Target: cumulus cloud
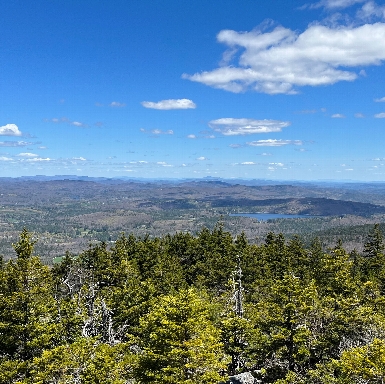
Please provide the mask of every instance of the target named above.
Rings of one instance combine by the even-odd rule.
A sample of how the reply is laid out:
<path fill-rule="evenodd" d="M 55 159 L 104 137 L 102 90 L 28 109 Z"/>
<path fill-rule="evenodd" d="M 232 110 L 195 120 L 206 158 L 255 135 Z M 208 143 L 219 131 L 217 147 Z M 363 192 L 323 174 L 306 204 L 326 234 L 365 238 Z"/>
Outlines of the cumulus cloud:
<path fill-rule="evenodd" d="M 4 126 L 0 126 L 0 135 L 5 136 L 21 136 L 22 134 L 17 125 L 13 124 L 7 124 Z"/>
<path fill-rule="evenodd" d="M 334 114 L 330 117 L 335 118 L 344 118 L 346 117 L 342 114 Z"/>
<path fill-rule="evenodd" d="M 214 130 L 223 134 L 227 136 L 242 135 L 264 133 L 276 132 L 280 132 L 284 128 L 290 125 L 290 122 L 285 121 L 273 120 L 258 120 L 243 118 L 221 118 L 219 119 L 210 121 L 209 126 Z"/>
<path fill-rule="evenodd" d="M 296 87 L 328 85 L 341 81 L 354 81 L 359 75 L 352 68 L 373 65 L 380 65 L 385 59 L 385 23 L 376 23 L 354 27 L 350 26 L 346 27 L 339 26 L 329 27 L 317 24 L 310 25 L 304 32 L 300 33 L 281 27 L 277 27 L 271 31 L 254 30 L 250 32 L 239 32 L 232 30 L 222 30 L 217 36 L 218 42 L 226 44 L 230 49 L 237 48 L 241 53 L 238 58 L 238 62 L 211 70 L 191 75 L 183 74 L 183 78 L 202 83 L 209 86 L 233 92 L 243 92 L 249 89 L 268 94 L 291 94 L 298 93 Z"/>
<path fill-rule="evenodd" d="M 376 102 L 385 102 L 385 97 L 381 97 L 383 98 L 377 98 L 373 100 Z"/>
<path fill-rule="evenodd" d="M 289 145 L 302 145 L 303 143 L 302 141 L 298 140 L 284 140 L 272 139 L 269 139 L 265 140 L 261 140 L 249 142 L 245 143 L 250 146 L 258 146 L 256 147 L 262 146 L 275 147 L 279 147 Z"/>
<path fill-rule="evenodd" d="M 375 118 L 385 118 L 385 113 L 383 112 L 384 113 L 379 113 L 374 115 Z"/>
<path fill-rule="evenodd" d="M 207 160 L 207 158 L 203 156 L 199 157 L 195 160 L 204 161 L 202 160 Z"/>
<path fill-rule="evenodd" d="M 165 100 L 162 100 L 158 102 L 154 102 L 146 101 L 141 102 L 141 105 L 146 108 L 161 110 L 165 110 L 186 109 L 194 109 L 196 108 L 196 104 L 191 100 L 187 99 L 169 99 Z"/>
<path fill-rule="evenodd" d="M 4 156 L 0 156 L 0 161 L 11 161 L 14 159 Z"/>
<path fill-rule="evenodd" d="M 119 102 L 115 101 L 111 102 L 109 105 L 110 107 L 119 108 L 125 107 L 126 104 L 124 103 Z"/>
<path fill-rule="evenodd" d="M 188 137 L 186 138 L 192 139 L 196 139 L 196 135 L 192 134 L 190 134 L 186 136 Z"/>
<path fill-rule="evenodd" d="M 4 142 L 0 142 L 0 147 L 24 147 L 34 144 L 30 142 L 20 141 L 2 141 Z"/>

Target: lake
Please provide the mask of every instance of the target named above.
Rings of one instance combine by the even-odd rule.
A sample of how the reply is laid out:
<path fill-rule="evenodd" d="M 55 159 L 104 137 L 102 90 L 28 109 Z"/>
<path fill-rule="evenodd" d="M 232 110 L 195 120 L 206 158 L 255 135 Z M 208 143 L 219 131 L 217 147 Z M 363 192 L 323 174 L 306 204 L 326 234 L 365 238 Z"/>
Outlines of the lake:
<path fill-rule="evenodd" d="M 235 214 L 229 214 L 229 216 L 237 216 L 255 218 L 262 221 L 266 221 L 272 219 L 278 219 L 283 218 L 287 219 L 296 218 L 311 218 L 316 216 L 308 215 L 303 215 L 287 214 L 283 214 L 263 213 L 237 213 Z"/>

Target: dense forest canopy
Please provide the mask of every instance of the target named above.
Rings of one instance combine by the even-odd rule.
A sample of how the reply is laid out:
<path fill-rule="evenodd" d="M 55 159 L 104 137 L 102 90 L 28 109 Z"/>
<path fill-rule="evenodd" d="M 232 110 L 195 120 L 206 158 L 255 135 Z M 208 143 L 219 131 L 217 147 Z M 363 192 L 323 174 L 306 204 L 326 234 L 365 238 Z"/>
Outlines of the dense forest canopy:
<path fill-rule="evenodd" d="M 104 243 L 92 244 L 78 255 L 68 253 L 50 269 L 34 253 L 35 241 L 32 234 L 24 229 L 14 246 L 16 257 L 8 261 L 0 260 L 0 383 L 90 383 L 186 383 L 219 383 L 238 373 L 249 372 L 261 383 L 383 383 L 385 379 L 385 259 L 383 238 L 379 226 L 375 225 L 367 237 L 361 253 L 354 250 L 348 253 L 339 241 L 333 249 L 323 250 L 319 238 L 306 248 L 298 236 L 288 240 L 281 234 L 269 233 L 262 245 L 250 244 L 244 234 L 234 237 L 218 223 L 213 230 L 204 228 L 195 236 L 185 233 L 152 238 L 121 235 L 112 247 Z"/>

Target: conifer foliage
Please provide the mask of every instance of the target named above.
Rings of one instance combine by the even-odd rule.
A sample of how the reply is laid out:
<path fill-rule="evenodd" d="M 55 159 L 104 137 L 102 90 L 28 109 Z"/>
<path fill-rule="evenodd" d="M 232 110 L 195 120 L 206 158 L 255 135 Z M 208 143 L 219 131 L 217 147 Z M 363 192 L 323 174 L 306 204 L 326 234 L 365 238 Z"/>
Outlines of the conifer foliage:
<path fill-rule="evenodd" d="M 181 232 L 161 238 L 122 236 L 111 246 L 104 243 L 91 245 L 79 255 L 64 254 L 61 262 L 52 267 L 44 266 L 34 252 L 35 238 L 25 229 L 14 246 L 15 258 L 6 262 L 0 259 L 0 383 L 38 384 L 89 384 L 200 383 L 215 384 L 226 381 L 229 376 L 250 371 L 260 383 L 297 383 L 383 383 L 385 378 L 385 262 L 383 237 L 377 224 L 363 245 L 362 255 L 356 251 L 348 254 L 340 241 L 332 250 L 323 250 L 318 238 L 307 248 L 297 236 L 286 240 L 282 234 L 269 233 L 264 243 L 259 245 L 249 244 L 243 233 L 235 239 L 219 224 L 212 230 L 204 229 L 195 236 Z"/>

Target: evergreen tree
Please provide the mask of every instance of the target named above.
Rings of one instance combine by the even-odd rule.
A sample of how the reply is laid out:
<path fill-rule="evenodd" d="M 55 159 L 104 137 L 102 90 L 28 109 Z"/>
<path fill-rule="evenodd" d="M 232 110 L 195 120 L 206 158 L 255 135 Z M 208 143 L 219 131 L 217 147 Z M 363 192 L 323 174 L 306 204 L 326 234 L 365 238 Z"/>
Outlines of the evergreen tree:
<path fill-rule="evenodd" d="M 151 383 L 186 384 L 199 383 L 216 384 L 221 379 L 219 372 L 225 369 L 219 331 L 215 327 L 211 320 L 213 308 L 195 289 L 182 290 L 176 294 L 164 296 L 158 299 L 148 314 L 141 319 L 141 324 L 142 335 L 138 344 L 142 352 L 138 354 L 138 361 L 136 371 L 136 377 L 140 383 Z"/>
<path fill-rule="evenodd" d="M 25 228 L 20 235 L 19 241 L 13 245 L 18 259 L 9 261 L 2 270 L 2 276 L 0 308 L 0 371 L 4 371 L 9 367 L 18 378 L 27 377 L 29 373 L 29 364 L 33 358 L 40 355 L 46 349 L 52 348 L 58 341 L 57 337 L 59 329 L 56 305 L 53 295 L 53 285 L 49 268 L 43 265 L 38 257 L 33 256 L 33 247 L 36 242 L 32 240 L 32 236 Z"/>

